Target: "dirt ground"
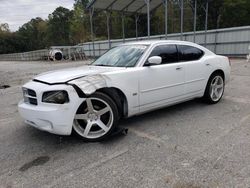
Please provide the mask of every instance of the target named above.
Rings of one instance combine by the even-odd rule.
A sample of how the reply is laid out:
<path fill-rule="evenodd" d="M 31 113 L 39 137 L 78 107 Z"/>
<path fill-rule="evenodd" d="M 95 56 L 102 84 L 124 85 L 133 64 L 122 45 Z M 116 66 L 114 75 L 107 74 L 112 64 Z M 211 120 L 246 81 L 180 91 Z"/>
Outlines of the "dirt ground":
<path fill-rule="evenodd" d="M 207 105 L 195 100 L 121 121 L 120 125 L 129 129 L 128 136 L 116 136 L 107 141 L 99 143 L 86 143 L 74 136 L 59 136 L 40 131 L 25 124 L 19 115 L 17 109 L 18 102 L 22 97 L 21 86 L 34 76 L 45 71 L 63 68 L 81 66 L 89 62 L 64 62 L 60 63 L 50 62 L 0 62 L 0 86 L 9 84 L 10 88 L 0 89 L 0 187 L 31 187 L 127 187 L 172 187 L 176 188 L 185 187 L 250 187 L 250 64 L 244 60 L 234 59 L 232 63 L 232 74 L 230 83 L 226 87 L 225 93 L 221 102 L 215 105 Z"/>

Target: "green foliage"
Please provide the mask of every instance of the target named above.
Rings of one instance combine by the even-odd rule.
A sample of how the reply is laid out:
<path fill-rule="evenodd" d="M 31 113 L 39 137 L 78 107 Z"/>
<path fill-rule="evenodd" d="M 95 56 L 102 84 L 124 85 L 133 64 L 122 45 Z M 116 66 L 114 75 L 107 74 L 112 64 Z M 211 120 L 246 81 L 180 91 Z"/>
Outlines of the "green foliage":
<path fill-rule="evenodd" d="M 47 28 L 47 22 L 45 21 L 41 18 L 37 17 L 38 18 L 32 19 L 21 27 L 19 29 L 16 33 L 16 34 L 19 38 L 19 41 L 24 44 L 23 48 L 27 51 L 40 49 L 47 45 L 47 40 L 46 36 Z"/>
<path fill-rule="evenodd" d="M 51 45 L 68 45 L 72 44 L 71 41 L 71 39 L 70 26 L 73 15 L 73 12 L 63 7 L 58 7 L 53 13 L 49 15 L 48 24 L 48 44 Z"/>
<path fill-rule="evenodd" d="M 73 44 L 82 43 L 90 40 L 89 28 L 89 17 L 87 13 L 85 11 L 86 2 L 83 0 L 81 1 L 77 1 L 74 5 L 74 9 L 71 21 L 70 22 L 70 28 L 72 39 L 71 37 Z"/>
<path fill-rule="evenodd" d="M 75 44 L 86 42 L 91 40 L 90 31 L 90 22 L 89 11 L 85 9 L 89 1 L 90 0 L 75 0 L 73 11 L 62 7 L 57 8 L 49 15 L 48 19 L 44 20 L 38 17 L 32 19 L 19 28 L 19 30 L 15 32 L 10 32 L 8 24 L 4 23 L 0 24 L 0 54 L 7 53 L 21 52 L 46 48 L 57 45 L 77 45 Z M 250 25 L 250 0 L 211 0 L 209 3 L 208 29 L 231 27 L 247 25 Z M 102 11 L 95 11 L 94 14 L 93 21 L 95 40 L 103 40 L 107 39 L 107 27 L 106 12 Z M 173 33 L 180 32 L 180 9 L 177 1 L 169 1 L 168 8 L 168 33 Z M 151 35 L 162 34 L 165 32 L 165 24 L 164 7 L 161 6 L 151 13 Z M 110 33 L 112 39 L 122 38 L 122 20 L 121 13 L 112 11 L 110 22 Z M 184 31 L 193 31 L 193 11 L 190 5 L 195 2 L 193 0 L 184 0 Z M 126 13 L 125 16 L 125 37 L 135 37 L 135 15 Z M 204 4 L 205 0 L 197 0 L 197 30 L 204 30 L 205 17 Z M 147 36 L 147 15 L 140 15 L 138 23 L 138 36 Z"/>
<path fill-rule="evenodd" d="M 221 14 L 222 14 L 220 23 L 221 27 L 226 27 L 239 26 L 250 25 L 250 1 L 248 0 L 224 0 L 224 5 L 222 9 L 221 7 Z"/>

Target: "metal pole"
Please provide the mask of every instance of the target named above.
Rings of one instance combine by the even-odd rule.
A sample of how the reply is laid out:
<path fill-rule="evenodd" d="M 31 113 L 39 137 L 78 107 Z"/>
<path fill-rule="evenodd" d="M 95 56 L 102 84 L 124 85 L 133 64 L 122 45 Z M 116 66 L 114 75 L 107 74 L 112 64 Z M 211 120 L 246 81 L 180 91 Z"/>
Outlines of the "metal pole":
<path fill-rule="evenodd" d="M 145 0 L 145 2 L 147 6 L 147 26 L 148 38 L 150 38 L 150 0 Z"/>
<path fill-rule="evenodd" d="M 167 39 L 168 27 L 168 0 L 163 0 L 163 2 L 165 9 L 165 39 Z"/>
<path fill-rule="evenodd" d="M 135 19 L 136 33 L 136 40 L 138 37 L 138 25 L 139 15 L 137 14 L 135 15 Z"/>
<path fill-rule="evenodd" d="M 125 43 L 125 30 L 124 17 L 125 16 L 123 11 L 122 16 L 122 31 L 123 43 Z"/>
<path fill-rule="evenodd" d="M 135 25 L 136 29 L 135 27 L 136 31 L 135 35 L 136 33 L 136 40 L 138 37 L 138 28 L 137 21 L 138 23 L 137 16 L 136 14 L 135 17 Z"/>
<path fill-rule="evenodd" d="M 193 41 L 195 44 L 196 40 L 196 24 L 197 10 L 197 0 L 195 0 L 194 5 L 194 21 L 193 25 L 194 23 L 193 28 Z"/>
<path fill-rule="evenodd" d="M 205 13 L 206 11 L 205 25 L 205 48 L 207 45 L 207 31 L 208 17 L 208 0 L 206 0 L 206 8 Z"/>
<path fill-rule="evenodd" d="M 93 25 L 93 19 L 94 9 L 93 6 L 90 10 L 90 19 L 91 33 L 92 42 L 93 52 L 93 57 L 95 57 L 95 45 L 94 40 Z"/>
<path fill-rule="evenodd" d="M 106 11 L 106 15 L 107 21 L 106 20 L 107 26 L 107 33 L 108 37 L 109 49 L 111 48 L 110 35 L 110 26 L 109 28 L 110 24 L 110 12 Z"/>
<path fill-rule="evenodd" d="M 181 40 L 183 40 L 183 0 L 181 0 Z"/>
<path fill-rule="evenodd" d="M 218 31 L 221 18 L 221 13 L 218 17 L 216 27 L 215 40 L 214 44 L 215 42 L 214 49 L 214 53 L 217 53 L 217 45 Z"/>

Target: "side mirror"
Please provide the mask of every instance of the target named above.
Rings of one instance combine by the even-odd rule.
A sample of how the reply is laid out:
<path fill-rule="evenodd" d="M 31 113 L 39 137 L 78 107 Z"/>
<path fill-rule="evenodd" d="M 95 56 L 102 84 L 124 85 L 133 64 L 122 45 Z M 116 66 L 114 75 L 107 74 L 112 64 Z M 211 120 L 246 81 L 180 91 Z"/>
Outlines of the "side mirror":
<path fill-rule="evenodd" d="M 145 65 L 149 66 L 152 65 L 158 65 L 162 63 L 162 58 L 159 56 L 153 56 L 149 58 L 147 63 Z"/>

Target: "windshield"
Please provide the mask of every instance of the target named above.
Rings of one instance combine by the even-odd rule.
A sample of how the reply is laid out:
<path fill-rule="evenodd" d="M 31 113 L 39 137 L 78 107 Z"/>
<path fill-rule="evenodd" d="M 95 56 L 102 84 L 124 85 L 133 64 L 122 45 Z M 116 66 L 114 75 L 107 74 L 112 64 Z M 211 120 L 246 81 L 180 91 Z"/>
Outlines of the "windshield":
<path fill-rule="evenodd" d="M 115 47 L 111 49 L 104 54 L 95 61 L 91 64 L 93 65 L 98 66 L 103 66 L 122 67 L 134 67 L 146 49 L 148 47 L 145 45 L 124 45 L 116 47 Z"/>

